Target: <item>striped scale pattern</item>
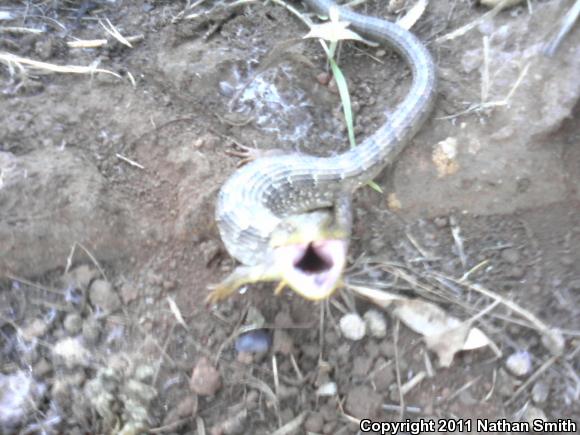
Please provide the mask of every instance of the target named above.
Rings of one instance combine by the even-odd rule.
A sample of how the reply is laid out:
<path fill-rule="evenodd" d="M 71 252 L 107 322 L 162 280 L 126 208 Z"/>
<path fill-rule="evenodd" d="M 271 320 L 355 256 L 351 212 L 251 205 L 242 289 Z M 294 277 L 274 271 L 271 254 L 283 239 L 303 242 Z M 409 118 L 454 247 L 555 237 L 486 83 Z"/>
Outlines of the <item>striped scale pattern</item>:
<path fill-rule="evenodd" d="M 437 77 L 435 64 L 428 50 L 413 34 L 391 22 L 359 14 L 345 8 L 340 8 L 340 20 L 351 22 L 350 27 L 370 39 L 382 43 L 398 52 L 410 67 L 413 78 L 409 92 L 380 128 L 358 146 L 334 157 L 319 157 L 297 154 L 260 158 L 236 171 L 225 183 L 219 192 L 216 209 L 216 219 L 221 236 L 229 253 L 246 266 L 264 263 L 271 255 L 269 244 L 270 235 L 283 218 L 289 215 L 332 206 L 338 195 L 345 192 L 351 193 L 378 175 L 386 165 L 390 164 L 419 129 L 430 114 L 435 98 Z M 331 0 L 304 0 L 317 14 L 328 15 L 328 9 L 336 4 Z"/>

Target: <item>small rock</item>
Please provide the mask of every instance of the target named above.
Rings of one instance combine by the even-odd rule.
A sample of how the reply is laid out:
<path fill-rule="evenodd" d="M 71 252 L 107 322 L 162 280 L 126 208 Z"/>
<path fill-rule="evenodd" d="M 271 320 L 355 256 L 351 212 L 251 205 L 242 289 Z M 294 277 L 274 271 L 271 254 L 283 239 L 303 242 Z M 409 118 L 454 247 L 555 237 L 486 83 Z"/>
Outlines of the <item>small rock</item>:
<path fill-rule="evenodd" d="M 107 281 L 100 279 L 93 282 L 90 288 L 89 297 L 92 305 L 100 308 L 109 313 L 118 310 L 121 306 L 121 301 L 117 293 L 113 289 L 112 285 Z"/>
<path fill-rule="evenodd" d="M 138 380 L 145 383 L 151 383 L 152 380 L 155 375 L 155 370 L 153 366 L 145 364 L 140 364 L 135 370 L 135 372 L 134 377 Z"/>
<path fill-rule="evenodd" d="M 96 275 L 96 270 L 91 268 L 87 265 L 80 265 L 71 271 L 70 275 L 73 281 L 73 283 L 76 287 L 84 290 L 88 289 L 89 285 Z"/>
<path fill-rule="evenodd" d="M 45 358 L 41 358 L 34 366 L 32 370 L 34 376 L 38 379 L 42 379 L 52 372 L 53 368 L 51 363 Z"/>
<path fill-rule="evenodd" d="M 534 403 L 539 404 L 543 403 L 547 400 L 549 393 L 549 385 L 545 382 L 540 380 L 533 385 L 532 392 L 532 399 Z"/>
<path fill-rule="evenodd" d="M 387 364 L 387 361 L 383 358 L 379 358 L 375 364 L 373 373 L 374 371 L 373 381 L 378 391 L 385 391 L 389 389 L 389 388 L 396 380 L 392 365 Z"/>
<path fill-rule="evenodd" d="M 498 394 L 502 397 L 511 397 L 521 382 L 508 374 L 504 368 L 499 368 L 498 372 L 496 385 L 498 386 L 497 390 Z"/>
<path fill-rule="evenodd" d="M 77 313 L 69 313 L 65 318 L 63 324 L 66 331 L 71 335 L 75 335 L 81 331 L 82 325 L 82 320 L 81 316 Z"/>
<path fill-rule="evenodd" d="M 337 393 L 337 386 L 335 382 L 329 382 L 322 385 L 317 389 L 316 394 L 319 396 L 335 396 Z"/>
<path fill-rule="evenodd" d="M 531 372 L 532 368 L 531 355 L 526 351 L 520 351 L 514 353 L 507 358 L 506 363 L 506 367 L 514 376 L 518 377 L 522 377 L 527 375 Z"/>
<path fill-rule="evenodd" d="M 294 386 L 288 386 L 282 383 L 280 383 L 278 391 L 278 394 L 279 400 L 284 400 L 291 397 L 295 397 L 298 396 L 299 392 L 300 392 L 298 388 Z"/>
<path fill-rule="evenodd" d="M 328 84 L 328 90 L 333 93 L 336 94 L 338 94 L 338 86 L 335 79 L 332 77 Z"/>
<path fill-rule="evenodd" d="M 294 349 L 294 343 L 292 337 L 285 331 L 281 329 L 277 329 L 274 331 L 273 346 L 273 352 L 278 353 L 285 355 L 289 355 L 293 353 Z"/>
<path fill-rule="evenodd" d="M 163 283 L 163 289 L 166 291 L 170 291 L 174 290 L 177 286 L 177 285 L 176 281 L 172 280 L 165 280 Z"/>
<path fill-rule="evenodd" d="M 340 328 L 342 333 L 344 337 L 350 340 L 356 341 L 360 340 L 365 337 L 366 331 L 366 325 L 364 321 L 358 314 L 354 313 L 349 313 L 340 318 Z"/>
<path fill-rule="evenodd" d="M 89 345 L 93 345 L 98 342 L 101 331 L 101 326 L 98 321 L 98 320 L 93 317 L 89 317 L 91 318 L 86 319 L 82 326 L 82 336 L 85 344 Z"/>
<path fill-rule="evenodd" d="M 379 343 L 379 350 L 382 355 L 388 358 L 393 358 L 395 355 L 395 350 L 393 342 L 388 340 L 385 340 Z"/>
<path fill-rule="evenodd" d="M 137 379 L 130 379 L 122 386 L 122 394 L 124 394 L 131 399 L 135 399 L 141 403 L 148 403 L 154 399 L 157 395 L 157 390 L 151 386 L 136 380 Z"/>
<path fill-rule="evenodd" d="M 242 364 L 246 365 L 250 365 L 254 363 L 254 354 L 247 352 L 238 352 L 237 356 L 236 357 L 236 361 Z"/>
<path fill-rule="evenodd" d="M 440 229 L 446 228 L 449 224 L 449 221 L 447 217 L 437 217 L 434 219 L 434 223 L 437 228 Z"/>
<path fill-rule="evenodd" d="M 515 265 L 513 267 L 512 266 L 508 272 L 508 273 L 511 278 L 518 279 L 522 279 L 525 275 L 525 269 L 519 266 Z"/>
<path fill-rule="evenodd" d="M 542 335 L 541 341 L 544 346 L 555 356 L 562 355 L 565 345 L 565 339 L 561 331 L 555 328 L 552 328 Z"/>
<path fill-rule="evenodd" d="M 212 396 L 221 388 L 221 380 L 219 371 L 214 367 L 206 357 L 202 357 L 197 363 L 193 370 L 190 385 L 191 390 L 195 393 L 202 396 Z"/>
<path fill-rule="evenodd" d="M 78 366 L 88 366 L 90 359 L 90 353 L 77 338 L 67 337 L 57 342 L 53 347 L 53 355 L 59 360 L 68 368 L 72 368 Z"/>
<path fill-rule="evenodd" d="M 501 256 L 503 260 L 511 264 L 515 264 L 519 262 L 520 258 L 520 254 L 518 250 L 511 248 L 509 248 L 502 251 Z"/>
<path fill-rule="evenodd" d="M 571 290 L 580 291 L 580 279 L 576 279 L 572 281 L 571 281 L 569 285 L 569 286 Z"/>
<path fill-rule="evenodd" d="M 386 54 L 386 50 L 382 49 L 380 49 L 376 51 L 375 56 L 380 58 L 385 56 Z"/>
<path fill-rule="evenodd" d="M 365 321 L 367 329 L 372 337 L 379 338 L 384 338 L 386 335 L 387 327 L 386 320 L 383 314 L 379 311 L 374 309 L 370 309 L 362 316 Z"/>
<path fill-rule="evenodd" d="M 44 320 L 40 319 L 34 319 L 31 323 L 22 329 L 21 334 L 24 339 L 28 341 L 41 337 L 48 332 L 49 326 Z"/>
<path fill-rule="evenodd" d="M 346 398 L 345 409 L 351 416 L 361 419 L 368 418 L 372 419 L 378 416 L 382 401 L 382 397 L 376 392 L 369 387 L 364 385 L 362 386 L 357 386 L 351 389 Z"/>
<path fill-rule="evenodd" d="M 138 298 L 140 293 L 138 288 L 133 283 L 125 282 L 119 287 L 119 292 L 124 304 L 128 304 Z"/>
<path fill-rule="evenodd" d="M 312 412 L 306 420 L 304 424 L 304 428 L 307 432 L 318 433 L 322 431 L 324 424 L 324 420 L 321 414 L 316 412 Z"/>
<path fill-rule="evenodd" d="M 368 375 L 372 362 L 372 361 L 369 357 L 359 355 L 355 357 L 353 361 L 353 365 L 352 374 L 356 376 L 364 376 Z"/>
<path fill-rule="evenodd" d="M 316 81 L 317 79 L 318 83 L 324 86 L 327 86 L 329 83 L 332 77 L 332 75 L 326 72 L 320 72 L 316 77 Z"/>

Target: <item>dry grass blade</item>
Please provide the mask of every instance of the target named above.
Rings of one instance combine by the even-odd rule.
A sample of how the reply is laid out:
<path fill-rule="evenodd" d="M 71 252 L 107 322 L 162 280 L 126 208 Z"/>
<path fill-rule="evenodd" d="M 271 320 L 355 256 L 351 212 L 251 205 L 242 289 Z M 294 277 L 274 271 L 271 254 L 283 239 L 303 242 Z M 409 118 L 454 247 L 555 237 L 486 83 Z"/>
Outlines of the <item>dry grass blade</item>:
<path fill-rule="evenodd" d="M 499 302 L 528 321 L 546 338 L 547 342 L 544 343 L 549 350 L 554 354 L 560 354 L 563 350 L 563 345 L 560 332 L 551 328 L 532 313 L 514 302 L 505 298 L 498 294 L 479 285 L 463 280 L 456 280 L 452 278 L 440 275 L 447 279 L 493 299 Z"/>
<path fill-rule="evenodd" d="M 402 18 L 397 21 L 397 24 L 405 29 L 410 30 L 416 23 L 421 17 L 425 11 L 428 4 L 428 0 L 419 0 Z"/>
<path fill-rule="evenodd" d="M 187 330 L 189 330 L 188 326 L 184 320 L 184 319 L 174 299 L 169 296 L 167 296 L 167 301 L 169 305 L 171 311 L 179 324 L 180 324 Z"/>
<path fill-rule="evenodd" d="M 392 302 L 400 300 L 406 300 L 406 298 L 400 296 L 380 290 L 378 290 L 363 286 L 346 284 L 346 288 L 351 291 L 358 295 L 366 298 L 372 301 L 373 303 L 382 308 L 388 307 Z"/>
<path fill-rule="evenodd" d="M 106 39 L 95 39 L 93 40 L 82 40 L 68 41 L 67 46 L 71 48 L 96 48 L 105 46 L 110 42 Z M 130 43 L 142 41 L 144 39 L 144 35 L 140 34 L 140 35 L 129 36 L 124 39 Z"/>
<path fill-rule="evenodd" d="M 118 30 L 111 22 L 108 18 L 106 18 L 104 23 L 101 19 L 99 23 L 103 28 L 106 32 L 122 44 L 132 48 L 131 44 Z"/>
<path fill-rule="evenodd" d="M 112 75 L 120 79 L 123 79 L 120 75 L 110 70 L 98 68 L 94 66 L 63 65 L 63 66 L 34 60 L 26 58 L 6 52 L 0 52 L 0 61 L 10 67 L 16 65 L 23 69 L 23 65 L 38 72 L 53 73 L 87 74 L 102 73 Z"/>
<path fill-rule="evenodd" d="M 496 6 L 488 12 L 482 15 L 478 18 L 474 20 L 466 25 L 459 28 L 436 39 L 436 43 L 440 43 L 455 39 L 456 38 L 465 34 L 474 29 L 480 24 L 485 21 L 494 17 L 501 11 L 508 6 L 512 0 L 503 0 Z"/>
<path fill-rule="evenodd" d="M 142 170 L 146 168 L 142 165 L 122 155 L 118 153 L 115 153 L 116 157 L 132 166 L 136 167 Z"/>
<path fill-rule="evenodd" d="M 44 30 L 40 29 L 31 28 L 19 27 L 0 27 L 0 33 L 22 34 L 39 34 L 44 33 Z"/>
<path fill-rule="evenodd" d="M 580 0 L 576 0 L 574 4 L 569 10 L 563 17 L 560 22 L 560 27 L 558 32 L 546 45 L 544 49 L 544 54 L 549 57 L 553 56 L 557 50 L 559 46 L 563 40 L 572 28 L 580 15 Z"/>

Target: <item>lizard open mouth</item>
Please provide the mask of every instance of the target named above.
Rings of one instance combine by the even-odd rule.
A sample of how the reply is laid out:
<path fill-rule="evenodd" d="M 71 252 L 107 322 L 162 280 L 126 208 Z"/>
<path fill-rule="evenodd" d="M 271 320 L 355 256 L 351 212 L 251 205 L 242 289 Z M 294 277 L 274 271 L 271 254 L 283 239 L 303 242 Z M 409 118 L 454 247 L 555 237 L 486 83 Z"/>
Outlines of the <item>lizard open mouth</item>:
<path fill-rule="evenodd" d="M 346 260 L 347 242 L 343 240 L 323 240 L 302 244 L 296 244 L 279 247 L 275 249 L 276 258 L 284 280 L 292 289 L 304 297 L 311 300 L 319 300 L 330 296 L 339 283 Z"/>

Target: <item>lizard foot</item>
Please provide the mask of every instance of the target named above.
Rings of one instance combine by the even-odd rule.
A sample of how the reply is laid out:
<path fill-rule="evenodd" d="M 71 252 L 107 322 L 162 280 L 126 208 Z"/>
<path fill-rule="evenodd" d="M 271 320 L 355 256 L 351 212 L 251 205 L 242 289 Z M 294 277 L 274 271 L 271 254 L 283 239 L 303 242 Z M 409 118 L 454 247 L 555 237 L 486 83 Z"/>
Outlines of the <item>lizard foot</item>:
<path fill-rule="evenodd" d="M 237 165 L 237 167 L 243 166 L 259 158 L 283 155 L 288 153 L 281 149 L 274 149 L 264 150 L 253 147 L 246 146 L 238 143 L 236 143 L 230 148 L 224 152 L 229 155 L 240 159 Z"/>
<path fill-rule="evenodd" d="M 206 304 L 211 305 L 227 299 L 239 288 L 246 284 L 255 283 L 263 281 L 275 281 L 279 279 L 279 274 L 274 267 L 266 265 L 258 265 L 254 266 L 239 266 L 228 276 L 221 282 L 217 284 L 209 286 L 210 291 L 205 300 Z"/>

